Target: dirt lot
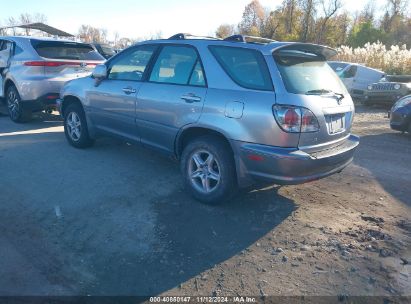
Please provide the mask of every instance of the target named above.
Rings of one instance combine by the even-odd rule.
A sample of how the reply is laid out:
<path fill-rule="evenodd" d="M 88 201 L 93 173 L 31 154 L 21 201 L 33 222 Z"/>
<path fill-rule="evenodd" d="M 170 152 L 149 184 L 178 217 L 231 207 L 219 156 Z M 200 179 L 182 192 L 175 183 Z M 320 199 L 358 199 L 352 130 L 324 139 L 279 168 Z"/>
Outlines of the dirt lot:
<path fill-rule="evenodd" d="M 297 186 L 273 187 L 248 193 L 221 207 L 208 207 L 193 201 L 183 190 L 177 163 L 147 150 L 110 139 L 101 140 L 90 150 L 77 150 L 68 146 L 62 132 L 61 122 L 54 116 L 40 117 L 28 124 L 16 125 L 3 115 L 0 120 L 0 295 L 239 295 L 406 295 L 411 296 L 411 137 L 390 130 L 384 110 L 359 108 L 353 131 L 363 138 L 354 162 L 342 173 L 323 180 Z"/>

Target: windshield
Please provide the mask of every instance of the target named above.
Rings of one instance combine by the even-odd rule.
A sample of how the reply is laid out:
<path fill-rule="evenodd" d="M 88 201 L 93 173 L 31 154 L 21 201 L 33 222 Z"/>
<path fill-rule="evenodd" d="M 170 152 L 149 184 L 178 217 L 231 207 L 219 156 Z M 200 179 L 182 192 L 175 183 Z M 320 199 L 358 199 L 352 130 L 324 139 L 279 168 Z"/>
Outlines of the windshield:
<path fill-rule="evenodd" d="M 318 94 L 334 92 L 340 94 L 345 92 L 344 85 L 336 74 L 327 63 L 321 57 L 315 56 L 303 56 L 274 54 L 274 57 L 286 88 L 288 92 L 296 94 L 304 94 L 318 92 Z"/>
<path fill-rule="evenodd" d="M 343 71 L 348 65 L 347 63 L 339 62 L 328 62 L 328 64 L 335 72 L 339 73 Z"/>
<path fill-rule="evenodd" d="M 87 44 L 73 42 L 55 41 L 49 41 L 31 40 L 31 44 L 36 51 L 41 57 L 53 59 L 81 60 L 104 60 L 101 55 L 96 52 L 92 46 Z"/>

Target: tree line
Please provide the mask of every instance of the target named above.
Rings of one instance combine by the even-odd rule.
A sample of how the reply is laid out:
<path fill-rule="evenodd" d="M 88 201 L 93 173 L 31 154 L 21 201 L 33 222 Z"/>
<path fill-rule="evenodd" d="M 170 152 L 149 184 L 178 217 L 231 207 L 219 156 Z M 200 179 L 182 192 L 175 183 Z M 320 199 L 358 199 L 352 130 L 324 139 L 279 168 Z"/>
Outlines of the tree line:
<path fill-rule="evenodd" d="M 327 45 L 334 47 L 344 45 L 355 47 L 362 47 L 367 43 L 380 42 L 386 45 L 394 45 L 411 44 L 411 18 L 407 10 L 408 0 L 387 0 L 382 15 L 380 8 L 376 7 L 375 1 L 370 0 L 360 11 L 353 14 L 343 10 L 343 0 L 284 0 L 280 6 L 273 10 L 263 7 L 258 0 L 252 0 L 245 8 L 239 24 L 221 24 L 216 31 L 216 37 L 223 38 L 235 34 L 239 34 L 262 37 L 282 41 L 290 41 L 309 42 Z"/>

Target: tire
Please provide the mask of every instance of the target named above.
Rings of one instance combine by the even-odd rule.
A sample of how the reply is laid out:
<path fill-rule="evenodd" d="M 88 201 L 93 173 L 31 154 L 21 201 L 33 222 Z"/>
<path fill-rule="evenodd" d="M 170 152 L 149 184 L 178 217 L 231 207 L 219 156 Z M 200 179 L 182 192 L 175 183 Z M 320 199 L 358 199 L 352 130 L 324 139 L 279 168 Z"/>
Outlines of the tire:
<path fill-rule="evenodd" d="M 32 113 L 30 109 L 25 108 L 25 106 L 22 102 L 19 94 L 15 86 L 13 85 L 12 85 L 8 87 L 6 94 L 6 102 L 9 116 L 11 120 L 17 123 L 22 123 L 27 122 L 31 120 Z"/>
<path fill-rule="evenodd" d="M 91 146 L 94 144 L 94 140 L 89 136 L 88 128 L 86 118 L 82 106 L 76 103 L 75 103 L 68 106 L 64 113 L 64 129 L 65 135 L 68 141 L 73 147 L 78 148 L 86 148 Z"/>
<path fill-rule="evenodd" d="M 234 161 L 230 147 L 221 139 L 215 136 L 203 136 L 192 141 L 184 148 L 181 159 L 181 169 L 184 179 L 186 187 L 195 199 L 203 203 L 211 205 L 216 205 L 227 201 L 231 198 L 237 187 L 236 180 L 236 174 Z"/>

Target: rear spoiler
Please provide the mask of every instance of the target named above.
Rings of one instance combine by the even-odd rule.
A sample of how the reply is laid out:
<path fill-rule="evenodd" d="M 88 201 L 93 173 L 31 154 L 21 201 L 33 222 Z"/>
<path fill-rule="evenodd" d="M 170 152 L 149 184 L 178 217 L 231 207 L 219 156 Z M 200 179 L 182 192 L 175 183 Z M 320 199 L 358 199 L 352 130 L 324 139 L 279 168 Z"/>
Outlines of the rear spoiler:
<path fill-rule="evenodd" d="M 314 55 L 319 56 L 327 60 L 334 56 L 338 53 L 336 50 L 329 47 L 315 44 L 303 43 L 289 43 L 282 45 L 278 46 L 272 49 L 272 53 L 280 55 L 281 54 L 287 54 L 297 53 L 309 55 Z"/>

